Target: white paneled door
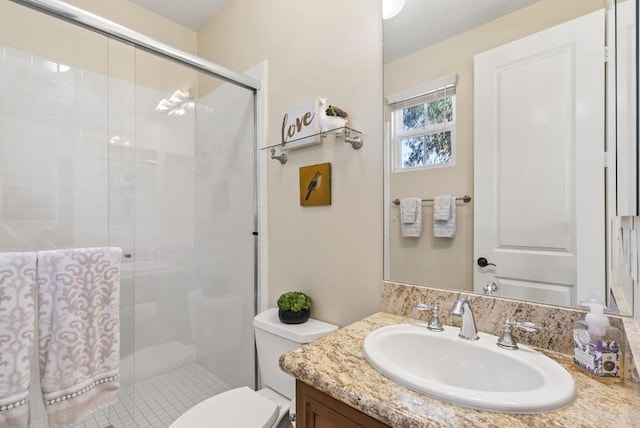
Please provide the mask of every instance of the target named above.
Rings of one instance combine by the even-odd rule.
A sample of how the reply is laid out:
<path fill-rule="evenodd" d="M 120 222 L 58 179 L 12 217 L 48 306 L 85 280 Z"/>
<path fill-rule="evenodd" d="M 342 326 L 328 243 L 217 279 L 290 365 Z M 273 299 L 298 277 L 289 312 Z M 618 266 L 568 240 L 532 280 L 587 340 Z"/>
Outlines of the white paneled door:
<path fill-rule="evenodd" d="M 474 174 L 475 198 L 474 221 L 474 290 L 480 292 L 489 280 L 498 283 L 497 295 L 563 305 L 573 305 L 588 296 L 592 289 L 604 290 L 605 273 L 604 234 L 605 219 L 604 174 L 604 12 L 598 11 L 477 55 L 475 59 Z M 477 261 L 481 256 L 496 266 L 479 267 Z"/>

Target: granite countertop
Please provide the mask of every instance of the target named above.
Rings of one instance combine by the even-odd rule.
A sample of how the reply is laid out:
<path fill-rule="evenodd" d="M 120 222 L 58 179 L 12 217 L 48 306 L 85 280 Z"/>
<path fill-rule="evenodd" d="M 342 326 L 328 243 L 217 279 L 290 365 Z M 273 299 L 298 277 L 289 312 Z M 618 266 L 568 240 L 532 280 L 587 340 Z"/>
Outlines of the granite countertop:
<path fill-rule="evenodd" d="M 558 362 L 572 374 L 578 388 L 578 398 L 570 405 L 557 411 L 535 415 L 518 415 L 476 410 L 448 403 L 410 390 L 383 376 L 367 363 L 362 350 L 363 340 L 369 332 L 387 325 L 402 323 L 416 323 L 415 319 L 381 312 L 368 317 L 314 342 L 283 355 L 280 360 L 280 366 L 287 373 L 325 393 L 393 427 L 569 427 L 638 427 L 640 423 L 640 387 L 629 382 L 613 384 L 603 383 L 591 377 L 573 365 L 572 356 L 547 350 L 539 350 Z"/>

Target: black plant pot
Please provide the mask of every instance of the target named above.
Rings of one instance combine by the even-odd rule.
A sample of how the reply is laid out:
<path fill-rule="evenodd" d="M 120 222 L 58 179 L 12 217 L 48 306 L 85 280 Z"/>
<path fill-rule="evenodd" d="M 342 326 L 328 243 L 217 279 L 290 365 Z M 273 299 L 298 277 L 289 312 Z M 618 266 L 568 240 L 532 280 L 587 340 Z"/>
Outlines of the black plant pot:
<path fill-rule="evenodd" d="M 294 312 L 289 310 L 281 310 L 280 308 L 278 313 L 280 321 L 286 324 L 301 324 L 305 322 L 309 319 L 310 313 L 310 308 L 308 309 L 304 309 L 298 312 Z"/>

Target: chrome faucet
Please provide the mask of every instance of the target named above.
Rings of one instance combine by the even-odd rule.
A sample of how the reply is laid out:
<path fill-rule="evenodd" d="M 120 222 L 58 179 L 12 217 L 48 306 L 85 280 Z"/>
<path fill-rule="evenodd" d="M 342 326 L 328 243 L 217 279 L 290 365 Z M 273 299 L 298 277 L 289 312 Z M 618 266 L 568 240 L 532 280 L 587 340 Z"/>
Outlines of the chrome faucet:
<path fill-rule="evenodd" d="M 471 300 L 468 296 L 464 296 L 458 298 L 455 302 L 451 311 L 452 315 L 461 317 L 461 328 L 458 336 L 466 340 L 478 340 L 479 338 L 473 313 L 471 307 Z"/>

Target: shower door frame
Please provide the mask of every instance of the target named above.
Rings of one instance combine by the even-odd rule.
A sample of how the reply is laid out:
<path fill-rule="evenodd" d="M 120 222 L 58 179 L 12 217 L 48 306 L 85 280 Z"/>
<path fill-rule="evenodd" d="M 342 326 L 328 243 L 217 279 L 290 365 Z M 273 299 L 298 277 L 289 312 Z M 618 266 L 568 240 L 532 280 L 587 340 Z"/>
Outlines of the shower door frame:
<path fill-rule="evenodd" d="M 266 271 L 266 250 L 259 247 L 259 235 L 266 237 L 266 228 L 259 221 L 258 211 L 260 206 L 258 201 L 260 190 L 258 176 L 266 174 L 258 160 L 259 148 L 263 147 L 264 137 L 265 94 L 260 81 L 217 64 L 198 56 L 173 47 L 129 28 L 79 8 L 57 0 L 9 0 L 9 1 L 73 24 L 150 53 L 178 63 L 205 74 L 246 89 L 252 91 L 254 95 L 253 109 L 254 116 L 253 184 L 254 190 L 253 200 L 254 270 L 254 281 L 253 312 L 255 316 L 262 308 L 259 282 L 261 277 L 260 272 L 260 265 Z M 258 374 L 257 359 L 254 354 L 254 389 L 258 388 Z"/>
<path fill-rule="evenodd" d="M 16 3 L 82 27 L 149 52 L 183 64 L 217 78 L 255 92 L 261 90 L 261 82 L 257 80 L 197 56 L 170 46 L 143 34 L 84 10 L 57 0 L 8 0 Z"/>

